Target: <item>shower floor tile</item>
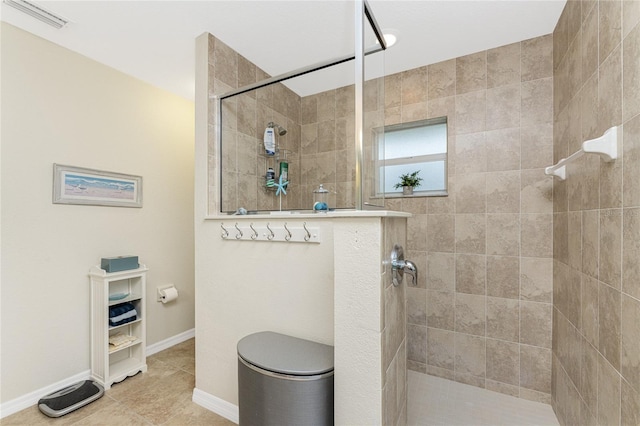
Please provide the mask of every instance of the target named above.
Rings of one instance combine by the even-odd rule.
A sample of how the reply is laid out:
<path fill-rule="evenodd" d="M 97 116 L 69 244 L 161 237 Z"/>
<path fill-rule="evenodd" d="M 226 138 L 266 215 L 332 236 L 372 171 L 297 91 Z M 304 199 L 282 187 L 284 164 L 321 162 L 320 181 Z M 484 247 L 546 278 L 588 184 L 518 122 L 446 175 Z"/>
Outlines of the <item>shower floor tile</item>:
<path fill-rule="evenodd" d="M 487 426 L 501 425 L 508 426 L 555 426 L 560 425 L 550 405 L 526 400 L 432 376 L 408 370 L 408 425 Z"/>

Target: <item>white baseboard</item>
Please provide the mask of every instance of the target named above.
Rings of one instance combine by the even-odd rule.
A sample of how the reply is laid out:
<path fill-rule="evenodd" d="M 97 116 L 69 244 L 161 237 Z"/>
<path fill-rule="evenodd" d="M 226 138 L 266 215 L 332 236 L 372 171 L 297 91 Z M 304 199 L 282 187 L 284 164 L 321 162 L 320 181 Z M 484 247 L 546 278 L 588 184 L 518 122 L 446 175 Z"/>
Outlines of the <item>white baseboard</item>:
<path fill-rule="evenodd" d="M 90 369 L 60 381 L 4 403 L 0 405 L 0 419 L 37 404 L 38 400 L 43 396 L 61 389 L 81 381 L 90 379 Z"/>
<path fill-rule="evenodd" d="M 6 417 L 17 412 L 35 405 L 41 397 L 48 394 L 68 386 L 77 382 L 90 379 L 90 369 L 34 391 L 22 396 L 6 402 L 0 405 L 0 418 Z M 146 347 L 146 355 L 150 356 L 163 350 L 195 337 L 195 329 L 191 329 L 184 332 Z"/>
<path fill-rule="evenodd" d="M 195 328 L 193 328 L 164 340 L 153 344 L 146 347 L 146 355 L 150 356 L 154 354 L 190 339 L 195 337 Z"/>
<path fill-rule="evenodd" d="M 239 410 L 238 406 L 221 399 L 201 390 L 194 388 L 192 400 L 195 403 L 237 424 L 239 423 Z"/>

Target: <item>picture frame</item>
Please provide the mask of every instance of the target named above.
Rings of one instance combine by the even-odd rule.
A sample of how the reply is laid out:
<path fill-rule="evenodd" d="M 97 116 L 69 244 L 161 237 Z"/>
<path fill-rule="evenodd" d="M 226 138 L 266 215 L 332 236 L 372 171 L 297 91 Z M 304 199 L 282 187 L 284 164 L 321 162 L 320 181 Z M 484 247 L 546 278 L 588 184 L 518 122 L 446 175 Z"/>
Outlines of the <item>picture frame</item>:
<path fill-rule="evenodd" d="M 69 204 L 124 207 L 142 208 L 142 177 L 133 175 L 58 164 L 53 164 L 53 204 Z"/>

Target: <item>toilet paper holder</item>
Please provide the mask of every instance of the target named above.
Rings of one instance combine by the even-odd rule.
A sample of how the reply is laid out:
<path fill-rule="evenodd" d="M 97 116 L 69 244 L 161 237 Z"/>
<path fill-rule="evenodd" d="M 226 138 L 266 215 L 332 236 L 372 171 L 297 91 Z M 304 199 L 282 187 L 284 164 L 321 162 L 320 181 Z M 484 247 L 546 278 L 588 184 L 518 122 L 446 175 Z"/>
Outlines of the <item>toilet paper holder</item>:
<path fill-rule="evenodd" d="M 157 288 L 157 302 L 166 303 L 176 299 L 178 295 L 177 288 L 172 284 L 165 286 Z"/>

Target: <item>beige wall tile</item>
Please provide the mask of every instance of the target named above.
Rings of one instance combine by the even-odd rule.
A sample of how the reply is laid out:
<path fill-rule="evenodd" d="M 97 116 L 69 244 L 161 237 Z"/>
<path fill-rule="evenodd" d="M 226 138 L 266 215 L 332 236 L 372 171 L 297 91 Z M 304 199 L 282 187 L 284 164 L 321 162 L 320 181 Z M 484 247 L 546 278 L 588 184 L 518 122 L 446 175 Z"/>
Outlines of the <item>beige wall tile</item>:
<path fill-rule="evenodd" d="M 620 338 L 621 332 L 620 328 L 621 310 L 621 297 L 619 291 L 607 285 L 601 283 L 599 290 L 599 309 L 598 313 L 599 327 L 599 351 L 615 369 L 620 369 Z"/>
<path fill-rule="evenodd" d="M 552 303 L 553 287 L 553 263 L 552 259 L 544 258 L 534 258 L 522 257 L 520 260 L 520 298 L 523 300 Z"/>
<path fill-rule="evenodd" d="M 456 237 L 455 249 L 457 253 L 485 254 L 486 244 L 486 215 L 482 214 L 457 214 L 455 220 L 455 229 Z"/>
<path fill-rule="evenodd" d="M 517 127 L 513 128 L 505 128 L 486 132 L 486 170 L 490 172 L 496 171 L 519 170 L 521 162 L 521 151 L 520 128 Z"/>
<path fill-rule="evenodd" d="M 455 367 L 456 373 L 465 374 L 484 378 L 486 370 L 486 347 L 484 338 L 455 333 Z"/>
<path fill-rule="evenodd" d="M 492 380 L 513 385 L 519 385 L 520 378 L 519 369 L 520 371 L 519 344 L 490 339 L 486 339 L 486 378 Z"/>
<path fill-rule="evenodd" d="M 534 169 L 532 170 L 523 170 L 521 176 L 521 209 L 522 213 L 551 213 L 553 206 L 552 200 L 553 194 L 553 181 L 548 178 L 544 173 L 544 169 Z"/>
<path fill-rule="evenodd" d="M 307 124 L 316 123 L 318 122 L 318 100 L 316 96 L 307 96 L 302 98 L 300 102 L 301 106 L 301 125 Z"/>
<path fill-rule="evenodd" d="M 600 210 L 600 216 L 599 279 L 602 281 L 616 288 L 620 288 L 621 266 L 622 226 L 622 209 L 612 209 L 610 210 Z"/>
<path fill-rule="evenodd" d="M 317 148 L 318 152 L 322 152 L 335 151 L 336 149 L 335 119 L 318 123 L 318 128 Z"/>
<path fill-rule="evenodd" d="M 461 175 L 466 175 L 472 173 L 487 172 L 487 156 L 485 132 L 479 132 L 477 133 L 472 133 L 456 136 L 455 153 L 456 174 Z"/>
<path fill-rule="evenodd" d="M 407 359 L 413 361 L 426 364 L 427 334 L 427 327 L 411 324 L 407 324 Z"/>
<path fill-rule="evenodd" d="M 514 256 L 487 256 L 486 263 L 486 295 L 512 299 L 519 299 L 520 287 L 519 258 Z"/>
<path fill-rule="evenodd" d="M 483 336 L 485 335 L 485 326 L 486 320 L 485 315 L 485 297 L 478 295 L 465 294 L 461 293 L 456 293 L 455 298 L 455 329 L 457 337 L 461 333 Z"/>
<path fill-rule="evenodd" d="M 521 81 L 527 81 L 536 80 L 542 78 L 551 77 L 553 70 L 553 58 L 552 54 L 553 46 L 553 36 L 551 34 L 527 40 L 521 42 Z"/>
<path fill-rule="evenodd" d="M 454 315 L 455 309 L 454 293 L 430 290 L 427 290 L 427 315 L 426 319 L 428 327 L 454 331 L 455 321 Z"/>
<path fill-rule="evenodd" d="M 632 29 L 640 23 L 640 2 L 637 0 L 623 0 L 622 4 L 623 12 L 623 37 L 625 37 L 629 34 Z"/>
<path fill-rule="evenodd" d="M 526 344 L 540 347 L 551 348 L 552 304 L 543 303 L 522 301 L 520 311 L 520 342 Z"/>
<path fill-rule="evenodd" d="M 599 345 L 598 334 L 599 336 L 599 284 L 596 279 L 583 274 L 581 284 L 581 296 L 582 300 L 581 307 L 581 331 L 586 341 L 597 348 Z"/>
<path fill-rule="evenodd" d="M 583 228 L 582 235 L 582 272 L 597 279 L 598 274 L 599 236 L 599 212 L 596 210 L 591 210 L 589 211 L 582 211 L 582 224 Z"/>
<path fill-rule="evenodd" d="M 456 177 L 456 213 L 486 213 L 486 174 L 482 173 L 475 173 Z"/>
<path fill-rule="evenodd" d="M 637 338 L 640 336 L 640 301 L 623 294 L 622 296 L 621 311 L 621 361 L 620 372 L 625 380 L 635 389 L 640 389 L 640 339 Z"/>
<path fill-rule="evenodd" d="M 621 383 L 621 425 L 626 426 L 632 426 L 640 424 L 640 394 L 637 392 L 623 380 Z"/>
<path fill-rule="evenodd" d="M 622 24 L 621 20 L 622 2 L 617 0 L 611 1 L 602 1 L 598 2 L 599 10 L 599 55 L 601 64 L 609 55 L 621 42 L 621 36 Z"/>
<path fill-rule="evenodd" d="M 551 389 L 551 350 L 546 348 L 541 348 L 533 346 L 520 345 L 520 385 L 521 387 L 546 393 L 550 393 Z"/>
<path fill-rule="evenodd" d="M 623 107 L 624 115 L 623 119 L 627 120 L 637 115 L 640 111 L 640 67 L 637 65 L 640 60 L 640 24 L 636 26 L 623 41 L 623 55 L 624 59 L 623 64 Z"/>
<path fill-rule="evenodd" d="M 391 75 L 385 76 L 384 81 L 385 108 L 385 112 L 391 108 L 400 107 L 402 102 L 402 73 L 396 73 Z"/>
<path fill-rule="evenodd" d="M 407 324 L 426 325 L 426 301 L 427 299 L 426 290 L 419 288 L 414 288 L 409 287 L 405 288 L 407 300 L 406 299 Z"/>
<path fill-rule="evenodd" d="M 488 213 L 520 213 L 520 171 L 508 171 L 506 172 L 497 172 L 487 173 L 486 178 L 486 190 L 487 196 L 486 200 Z"/>
<path fill-rule="evenodd" d="M 530 127 L 523 127 L 520 129 L 521 137 L 521 169 L 529 169 L 542 168 L 553 164 L 553 123 L 549 123 Z"/>
<path fill-rule="evenodd" d="M 456 263 L 455 268 L 456 274 L 455 278 L 456 288 L 456 292 L 463 293 L 481 295 L 485 295 L 486 258 L 484 255 L 462 254 L 456 254 Z"/>
<path fill-rule="evenodd" d="M 478 91 L 466 93 L 456 96 L 455 107 L 455 131 L 457 135 L 461 134 L 479 132 L 485 130 L 486 112 L 486 94 L 483 89 Z"/>
<path fill-rule="evenodd" d="M 598 402 L 597 407 L 598 419 L 598 423 L 604 425 L 616 425 L 620 423 L 620 408 L 621 404 L 620 393 L 620 377 L 616 370 L 602 357 L 598 358 Z"/>
<path fill-rule="evenodd" d="M 491 88 L 518 83 L 520 83 L 521 75 L 520 76 L 521 68 L 520 64 L 521 56 L 521 43 L 514 43 L 493 49 L 487 50 L 487 88 Z M 547 55 L 550 63 L 550 50 Z"/>
<path fill-rule="evenodd" d="M 520 305 L 517 300 L 491 297 L 487 297 L 486 318 L 487 329 L 486 331 L 487 337 L 515 343 L 519 343 L 519 333 Z"/>
<path fill-rule="evenodd" d="M 616 47 L 604 61 L 599 68 L 599 100 L 598 105 L 599 109 L 598 116 L 599 123 L 598 128 L 600 135 L 609 128 L 618 125 L 622 124 L 622 66 L 621 47 Z"/>
<path fill-rule="evenodd" d="M 486 51 L 480 52 L 456 58 L 456 95 L 479 90 L 486 89 L 487 73 L 487 55 Z"/>
<path fill-rule="evenodd" d="M 426 66 L 422 67 L 416 68 L 402 73 L 402 104 L 404 105 L 427 101 L 428 97 L 428 70 Z"/>
<path fill-rule="evenodd" d="M 520 124 L 520 113 L 521 101 L 520 84 L 514 84 L 506 86 L 502 86 L 486 90 L 486 129 L 489 130 L 518 127 Z"/>
<path fill-rule="evenodd" d="M 584 79 L 591 77 L 597 69 L 599 64 L 598 51 L 598 8 L 593 8 L 584 21 L 582 28 L 582 70 Z"/>
<path fill-rule="evenodd" d="M 454 59 L 434 64 L 428 66 L 428 95 L 430 100 L 434 99 L 447 97 L 456 95 L 456 60 Z"/>
<path fill-rule="evenodd" d="M 595 348 L 585 341 L 583 340 L 581 358 L 581 378 L 579 384 L 581 390 L 581 394 L 588 407 L 595 409 L 597 408 L 597 391 L 597 376 L 598 360 L 599 356 Z"/>
<path fill-rule="evenodd" d="M 428 215 L 427 224 L 427 247 L 429 251 L 440 252 L 453 252 L 455 247 L 455 216 L 449 214 Z"/>
<path fill-rule="evenodd" d="M 623 198 L 625 207 L 636 207 L 640 206 L 640 185 L 636 184 L 640 181 L 640 114 L 624 124 L 623 129 Z"/>
<path fill-rule="evenodd" d="M 640 299 L 640 262 L 637 260 L 640 259 L 640 208 L 624 209 L 623 226 L 623 265 L 622 290 L 626 293 L 636 298 Z"/>
<path fill-rule="evenodd" d="M 427 361 L 429 365 L 448 370 L 454 370 L 455 344 L 455 333 L 449 331 L 434 329 L 429 329 L 428 336 L 428 357 Z"/>
<path fill-rule="evenodd" d="M 336 89 L 335 95 L 336 103 L 336 112 L 335 110 L 336 119 L 343 117 L 349 117 L 355 114 L 355 85 L 351 85 Z M 384 87 L 386 88 L 386 79 Z M 386 97 L 386 90 L 385 95 Z"/>
<path fill-rule="evenodd" d="M 455 255 L 452 253 L 441 253 L 429 252 L 427 260 L 427 288 L 435 290 L 443 290 L 453 292 L 455 288 Z"/>
<path fill-rule="evenodd" d="M 551 257 L 553 253 L 551 241 L 553 217 L 549 214 L 523 214 L 521 217 L 521 255 L 528 257 Z"/>
<path fill-rule="evenodd" d="M 426 245 L 427 225 L 427 215 L 415 215 L 407 219 L 407 245 L 413 250 L 426 251 L 427 249 Z"/>
<path fill-rule="evenodd" d="M 546 78 L 522 83 L 521 94 L 521 125 L 525 127 L 538 125 L 548 123 L 553 121 L 553 96 L 553 78 Z"/>
<path fill-rule="evenodd" d="M 516 214 L 488 214 L 486 228 L 486 250 L 487 254 L 493 255 L 520 256 L 520 215 Z"/>
<path fill-rule="evenodd" d="M 571 211 L 567 213 L 568 227 L 568 265 L 577 270 L 580 270 L 582 263 L 582 241 L 581 237 L 582 229 L 582 216 L 581 212 L 575 212 Z"/>

